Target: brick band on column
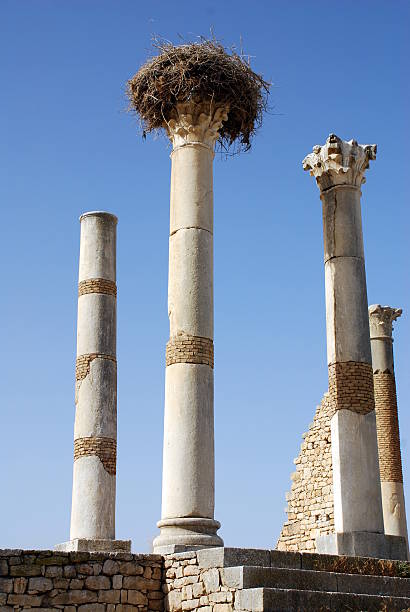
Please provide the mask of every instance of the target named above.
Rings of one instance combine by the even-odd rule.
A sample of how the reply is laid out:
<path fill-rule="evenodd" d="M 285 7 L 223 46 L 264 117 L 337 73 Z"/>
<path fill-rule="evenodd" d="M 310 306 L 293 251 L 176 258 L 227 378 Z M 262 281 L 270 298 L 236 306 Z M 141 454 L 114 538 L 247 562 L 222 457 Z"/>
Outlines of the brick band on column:
<path fill-rule="evenodd" d="M 374 374 L 374 383 L 376 418 L 378 439 L 380 473 L 381 481 L 386 482 L 403 482 L 402 466 L 401 457 L 397 403 L 395 379 L 394 374 L 387 372 L 379 372 Z"/>
<path fill-rule="evenodd" d="M 86 294 L 93 293 L 97 293 L 110 295 L 117 296 L 117 290 L 116 283 L 112 281 L 106 279 L 100 278 L 90 278 L 92 279 L 87 279 L 80 282 L 78 288 L 78 295 L 79 297 Z"/>
<path fill-rule="evenodd" d="M 185 334 L 171 337 L 166 346 L 166 366 L 178 363 L 203 364 L 214 368 L 214 347 L 212 339 Z"/>
<path fill-rule="evenodd" d="M 347 362 L 338 362 L 329 365 L 328 369 L 329 381 L 329 399 L 335 410 L 347 409 L 360 414 L 366 414 L 374 410 L 374 395 L 373 376 L 372 365 L 360 362 L 349 361 Z"/>
<path fill-rule="evenodd" d="M 74 441 L 74 462 L 81 457 L 90 456 L 98 456 L 107 472 L 112 475 L 116 475 L 116 453 L 117 445 L 116 440 L 110 438 L 87 437 L 83 438 L 79 438 Z"/>
<path fill-rule="evenodd" d="M 115 363 L 118 363 L 115 357 L 111 355 L 104 354 L 98 353 L 91 353 L 87 354 L 81 355 L 76 358 L 76 381 L 80 381 L 84 379 L 89 374 L 90 370 L 90 365 L 93 360 L 98 358 L 111 360 Z"/>

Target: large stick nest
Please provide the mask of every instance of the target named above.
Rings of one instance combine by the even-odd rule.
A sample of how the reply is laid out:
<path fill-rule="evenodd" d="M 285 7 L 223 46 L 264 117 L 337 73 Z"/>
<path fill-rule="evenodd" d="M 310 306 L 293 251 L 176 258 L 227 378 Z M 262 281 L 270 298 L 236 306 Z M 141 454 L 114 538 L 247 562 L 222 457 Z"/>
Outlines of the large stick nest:
<path fill-rule="evenodd" d="M 233 50 L 226 50 L 223 45 L 213 40 L 201 40 L 200 42 L 184 44 L 176 46 L 168 42 L 158 41 L 153 45 L 161 52 L 142 66 L 139 70 L 127 83 L 127 92 L 130 102 L 130 109 L 136 111 L 140 118 L 143 133 L 166 127 L 167 122 L 172 118 L 172 112 L 178 103 L 191 101 L 198 102 L 210 102 L 213 106 L 229 105 L 228 117 L 219 131 L 219 144 L 227 151 L 236 140 L 238 150 L 249 150 L 252 135 L 261 124 L 263 112 L 266 110 L 270 84 L 252 70 L 247 59 Z"/>

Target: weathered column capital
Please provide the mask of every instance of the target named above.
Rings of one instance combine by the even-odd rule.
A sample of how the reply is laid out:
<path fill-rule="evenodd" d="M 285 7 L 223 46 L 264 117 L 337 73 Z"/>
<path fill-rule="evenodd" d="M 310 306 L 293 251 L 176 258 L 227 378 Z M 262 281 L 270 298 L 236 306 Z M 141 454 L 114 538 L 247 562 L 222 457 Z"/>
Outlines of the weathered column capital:
<path fill-rule="evenodd" d="M 369 167 L 369 161 L 376 159 L 377 145 L 364 145 L 358 144 L 356 140 L 345 141 L 341 139 L 334 134 L 330 134 L 326 142 L 323 146 L 315 145 L 312 153 L 306 156 L 303 161 L 303 169 L 310 172 L 310 175 L 315 177 L 316 181 L 321 192 L 325 191 L 333 187 L 341 186 L 360 187 L 365 181 L 364 171 Z"/>
<path fill-rule="evenodd" d="M 382 306 L 377 304 L 369 306 L 370 337 L 373 339 L 380 338 L 388 338 L 392 340 L 393 322 L 400 317 L 402 313 L 402 309 L 395 308 L 387 306 Z"/>
<path fill-rule="evenodd" d="M 172 112 L 173 116 L 164 126 L 173 145 L 174 150 L 182 146 L 191 145 L 201 145 L 213 151 L 215 143 L 218 138 L 222 123 L 228 119 L 228 113 L 229 107 L 226 105 L 216 105 L 209 103 L 187 102 L 189 103 L 178 103 Z"/>

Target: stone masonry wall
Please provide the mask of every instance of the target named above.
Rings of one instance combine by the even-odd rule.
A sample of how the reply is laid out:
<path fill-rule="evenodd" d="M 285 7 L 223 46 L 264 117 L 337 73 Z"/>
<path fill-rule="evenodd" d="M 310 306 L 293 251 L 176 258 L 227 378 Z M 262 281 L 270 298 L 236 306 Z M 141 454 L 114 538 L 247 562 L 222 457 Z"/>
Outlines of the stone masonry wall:
<path fill-rule="evenodd" d="M 29 609 L 53 611 L 60 610 L 67 612 L 153 612 L 163 610 L 163 594 L 161 586 L 163 559 L 160 555 L 135 555 L 123 553 L 97 553 L 7 550 L 0 550 L 0 612 L 17 611 Z"/>
<path fill-rule="evenodd" d="M 85 438 L 77 438 L 74 442 L 74 461 L 85 456 L 98 456 L 107 472 L 113 475 L 116 475 L 116 457 L 117 443 L 114 439 L 103 437 L 87 437 Z"/>
<path fill-rule="evenodd" d="M 329 401 L 333 404 L 334 410 L 347 409 L 360 414 L 367 414 L 374 409 L 374 395 L 373 372 L 371 364 L 349 361 L 347 362 L 337 362 L 328 366 L 329 391 Z"/>
<path fill-rule="evenodd" d="M 403 482 L 399 427 L 395 379 L 394 375 L 389 372 L 375 372 L 374 377 L 375 401 L 376 417 L 378 440 L 380 475 L 382 482 Z"/>
<path fill-rule="evenodd" d="M 212 339 L 186 334 L 180 334 L 170 338 L 166 346 L 166 365 L 168 366 L 177 363 L 187 363 L 208 365 L 213 368 L 214 366 L 214 347 Z"/>
<path fill-rule="evenodd" d="M 163 581 L 165 594 L 165 611 L 178 612 L 194 610 L 200 612 L 233 612 L 236 590 L 223 585 L 222 568 L 201 566 L 197 553 L 191 550 L 191 552 L 179 553 L 165 556 Z"/>
<path fill-rule="evenodd" d="M 334 404 L 328 392 L 324 396 L 321 403 L 317 408 L 315 416 L 307 432 L 303 436 L 304 440 L 299 455 L 294 461 L 297 470 L 291 475 L 292 481 L 291 491 L 286 496 L 288 503 L 287 512 L 288 518 L 283 527 L 277 545 L 278 550 L 316 552 L 315 540 L 318 535 L 325 535 L 334 531 L 334 515 L 330 421 L 334 411 Z"/>

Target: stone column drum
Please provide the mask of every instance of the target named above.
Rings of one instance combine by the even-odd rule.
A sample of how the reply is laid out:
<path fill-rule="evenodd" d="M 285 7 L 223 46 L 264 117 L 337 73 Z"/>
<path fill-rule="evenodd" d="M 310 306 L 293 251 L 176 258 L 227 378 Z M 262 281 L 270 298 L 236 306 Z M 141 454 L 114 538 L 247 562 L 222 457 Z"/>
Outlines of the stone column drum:
<path fill-rule="evenodd" d="M 221 524 L 214 520 L 214 414 L 213 275 L 213 167 L 214 147 L 222 121 L 227 117 L 225 108 L 213 108 L 209 104 L 177 104 L 174 116 L 166 127 L 173 146 L 172 155 L 169 255 L 168 311 L 170 324 L 170 338 L 166 348 L 166 363 L 162 503 L 162 518 L 158 523 L 161 533 L 154 541 L 154 552 L 173 551 L 198 547 L 223 546 L 223 541 L 216 533 Z"/>
<path fill-rule="evenodd" d="M 401 309 L 392 308 L 388 306 L 372 305 L 369 309 L 369 316 L 376 414 L 383 511 L 385 533 L 405 537 L 407 545 L 407 553 L 409 556 L 408 538 L 403 481 L 396 389 L 394 366 L 393 345 L 393 323 L 402 313 Z"/>
<path fill-rule="evenodd" d="M 116 458 L 117 434 L 117 373 L 116 350 L 116 234 L 117 217 L 107 212 L 87 212 L 80 217 L 81 229 L 78 301 L 76 378 L 76 409 L 74 435 L 74 463 L 70 541 L 56 548 L 60 550 L 108 551 L 113 550 L 130 551 L 130 541 L 115 541 Z"/>
<path fill-rule="evenodd" d="M 365 182 L 364 173 L 376 155 L 376 145 L 360 145 L 354 140 L 346 142 L 331 133 L 324 146 L 315 146 L 312 153 L 304 159 L 303 166 L 317 180 L 323 207 L 324 257 L 325 271 L 327 346 L 329 385 L 329 397 L 332 407 L 331 430 L 335 534 L 318 537 L 316 541 L 318 552 L 382 557 L 389 558 L 392 554 L 399 559 L 404 550 L 391 552 L 384 533 L 374 400 L 373 382 L 361 213 L 361 185 Z"/>

